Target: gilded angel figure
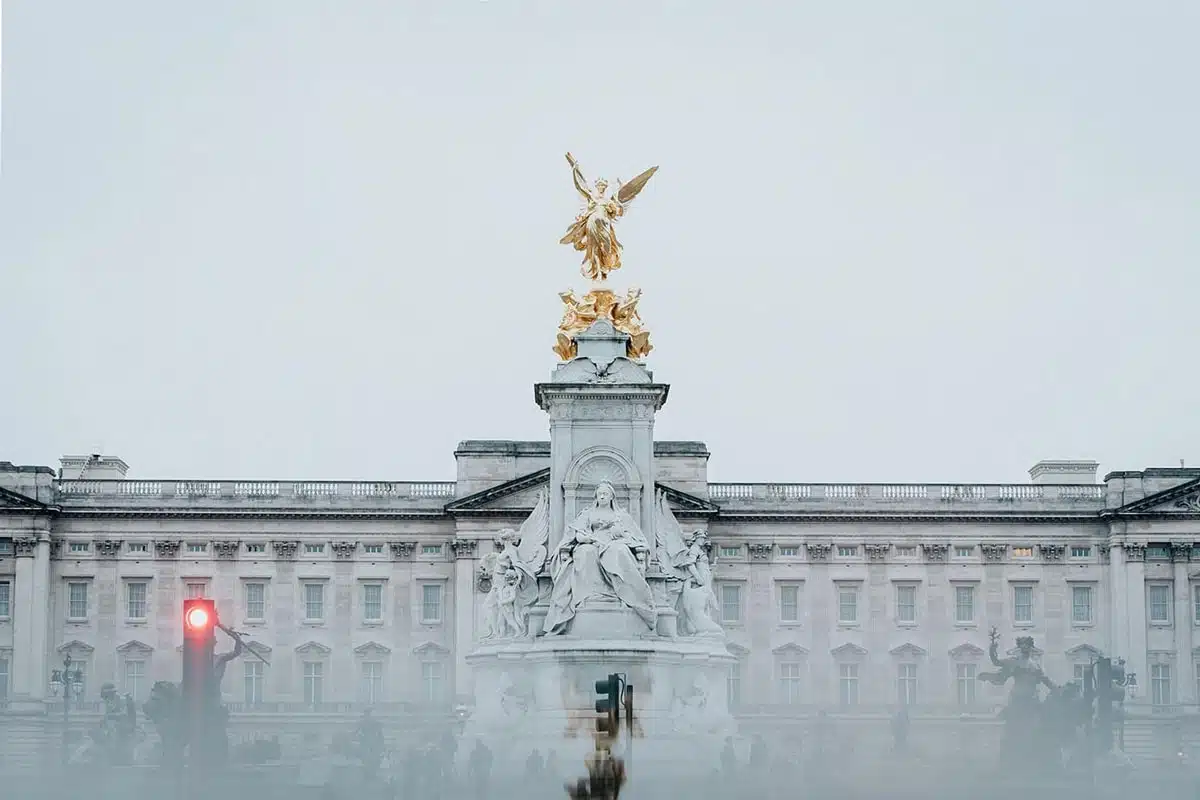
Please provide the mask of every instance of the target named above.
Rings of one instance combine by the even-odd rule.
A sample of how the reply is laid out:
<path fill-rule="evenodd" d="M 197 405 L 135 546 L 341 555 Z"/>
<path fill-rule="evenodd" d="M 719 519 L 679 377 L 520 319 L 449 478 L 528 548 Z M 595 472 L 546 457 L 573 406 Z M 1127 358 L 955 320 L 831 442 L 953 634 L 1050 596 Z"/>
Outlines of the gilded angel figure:
<path fill-rule="evenodd" d="M 608 195 L 608 182 L 600 178 L 593 184 L 588 183 L 574 157 L 568 152 L 565 157 L 571 166 L 574 186 L 583 198 L 585 206 L 559 243 L 568 244 L 584 254 L 581 273 L 591 281 L 604 281 L 609 273 L 620 268 L 622 246 L 616 236 L 615 223 L 625 212 L 629 205 L 656 171 L 657 167 L 649 168 L 624 185 L 618 180 L 615 193 Z"/>

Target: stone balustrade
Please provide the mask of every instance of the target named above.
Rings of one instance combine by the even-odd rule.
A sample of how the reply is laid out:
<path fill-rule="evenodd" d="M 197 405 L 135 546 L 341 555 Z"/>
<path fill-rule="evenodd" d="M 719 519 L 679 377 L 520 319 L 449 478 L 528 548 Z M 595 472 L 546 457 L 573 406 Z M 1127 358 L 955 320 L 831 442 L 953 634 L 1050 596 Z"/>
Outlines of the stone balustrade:
<path fill-rule="evenodd" d="M 86 506 L 155 507 L 200 507 L 212 505 L 247 505 L 285 508 L 314 506 L 383 508 L 416 506 L 438 509 L 455 496 L 456 483 L 452 482 L 328 481 L 235 481 L 209 480 L 61 480 L 56 483 L 59 502 L 68 507 Z"/>
<path fill-rule="evenodd" d="M 729 511 L 752 511 L 766 508 L 793 511 L 875 510 L 880 512 L 895 511 L 1034 511 L 1048 509 L 1066 511 L 1095 512 L 1104 508 L 1106 489 L 1104 485 L 962 484 L 851 484 L 709 483 L 709 499 Z"/>

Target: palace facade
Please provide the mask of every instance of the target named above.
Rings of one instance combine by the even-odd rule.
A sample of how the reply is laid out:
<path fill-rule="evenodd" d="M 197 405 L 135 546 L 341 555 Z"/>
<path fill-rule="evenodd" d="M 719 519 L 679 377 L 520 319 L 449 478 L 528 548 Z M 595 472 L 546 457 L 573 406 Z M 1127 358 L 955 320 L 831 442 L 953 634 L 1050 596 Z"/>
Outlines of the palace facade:
<path fill-rule="evenodd" d="M 81 674 L 81 695 L 69 710 L 92 713 L 105 682 L 144 701 L 154 681 L 180 679 L 181 601 L 188 596 L 212 596 L 224 623 L 247 635 L 255 651 L 229 665 L 223 689 L 234 719 L 252 719 L 264 730 L 275 717 L 310 714 L 352 717 L 362 708 L 394 709 L 433 719 L 470 709 L 473 679 L 465 658 L 476 642 L 483 592 L 479 564 L 499 529 L 519 526 L 551 479 L 550 442 L 465 441 L 456 449 L 457 480 L 446 482 L 137 479 L 118 457 L 63 457 L 60 469 L 0 463 L 0 696 L 4 714 L 26 726 L 59 724 L 62 695 L 50 678 L 68 656 Z M 989 666 L 989 630 L 996 628 L 1005 651 L 1022 635 L 1033 636 L 1049 676 L 1060 682 L 1077 675 L 1099 654 L 1123 658 L 1139 684 L 1126 704 L 1130 714 L 1179 719 L 1195 711 L 1200 695 L 1200 470 L 1176 468 L 1110 473 L 1098 482 L 1095 462 L 1042 461 L 1021 484 L 789 484 L 709 483 L 707 447 L 699 442 L 655 442 L 652 478 L 685 528 L 705 528 L 710 539 L 723 626 L 737 662 L 728 675 L 729 699 L 745 725 L 804 717 L 819 707 L 847 716 L 880 714 L 906 703 L 915 714 L 992 716 L 1007 692 L 976 679 Z"/>

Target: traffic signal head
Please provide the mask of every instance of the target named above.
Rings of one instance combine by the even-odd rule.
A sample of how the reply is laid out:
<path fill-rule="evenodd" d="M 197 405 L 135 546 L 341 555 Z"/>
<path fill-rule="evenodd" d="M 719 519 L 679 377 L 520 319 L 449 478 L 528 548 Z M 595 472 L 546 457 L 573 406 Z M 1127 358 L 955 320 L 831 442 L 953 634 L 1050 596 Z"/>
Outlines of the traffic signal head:
<path fill-rule="evenodd" d="M 218 621 L 214 601 L 200 598 L 185 599 L 183 618 L 185 639 L 198 640 L 205 640 L 214 636 L 214 631 Z"/>

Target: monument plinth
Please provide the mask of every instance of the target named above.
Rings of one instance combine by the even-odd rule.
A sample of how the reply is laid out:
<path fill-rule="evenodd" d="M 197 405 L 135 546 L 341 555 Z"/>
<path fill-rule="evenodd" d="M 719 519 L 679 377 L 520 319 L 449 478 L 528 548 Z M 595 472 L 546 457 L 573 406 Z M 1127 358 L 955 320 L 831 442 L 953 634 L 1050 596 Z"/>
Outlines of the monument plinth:
<path fill-rule="evenodd" d="M 705 530 L 683 531 L 665 494 L 655 490 L 654 421 L 669 392 L 640 360 L 651 350 L 636 309 L 640 291 L 632 290 L 622 299 L 603 283 L 608 273 L 620 267 L 620 248 L 611 226 L 655 170 L 649 170 L 608 198 L 602 180 L 590 188 L 570 156 L 576 186 L 589 204 L 563 240 L 585 253 L 584 273 L 594 284 L 581 301 L 571 291 L 560 295 L 567 307 L 555 350 L 562 360 L 547 381 L 534 386 L 535 400 L 549 416 L 551 459 L 548 483 L 520 531 L 501 531 L 482 565 L 491 585 L 482 603 L 480 641 L 466 659 L 474 678 L 475 707 L 463 735 L 482 737 L 498 754 L 497 764 L 522 764 L 533 749 L 573 758 L 591 750 L 595 726 L 594 683 L 610 673 L 623 673 L 636 691 L 638 769 L 663 773 L 693 771 L 697 755 L 716 761 L 725 737 L 737 729 L 727 709 L 726 678 L 733 661 L 720 626 Z"/>

